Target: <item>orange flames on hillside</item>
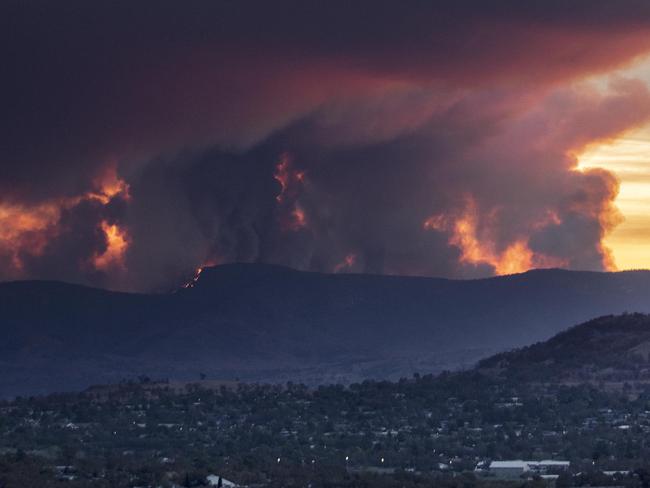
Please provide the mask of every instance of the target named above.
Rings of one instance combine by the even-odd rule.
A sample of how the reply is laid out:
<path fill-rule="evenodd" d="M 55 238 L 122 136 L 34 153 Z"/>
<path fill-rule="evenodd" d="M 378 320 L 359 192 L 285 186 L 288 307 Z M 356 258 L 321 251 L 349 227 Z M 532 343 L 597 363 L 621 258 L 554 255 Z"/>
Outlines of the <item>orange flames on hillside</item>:
<path fill-rule="evenodd" d="M 464 210 L 459 215 L 452 217 L 441 214 L 432 215 L 423 222 L 423 229 L 428 230 L 447 231 L 449 235 L 449 244 L 458 248 L 461 254 L 459 259 L 461 263 L 476 265 L 486 264 L 492 267 L 496 275 L 504 275 L 524 272 L 534 268 L 562 267 L 568 265 L 564 259 L 533 252 L 528 245 L 528 240 L 525 236 L 517 239 L 500 252 L 496 250 L 495 242 L 488 238 L 479 238 L 478 223 L 478 212 L 475 201 L 468 196 Z"/>
<path fill-rule="evenodd" d="M 218 261 L 214 259 L 210 259 L 200 266 L 196 268 L 194 275 L 191 280 L 183 285 L 183 288 L 193 288 L 199 280 L 202 273 L 205 268 L 218 265 Z"/>
<path fill-rule="evenodd" d="M 202 266 L 197 268 L 194 275 L 191 280 L 183 285 L 183 288 L 189 289 L 194 287 L 198 281 L 202 272 L 203 272 L 203 268 Z"/>

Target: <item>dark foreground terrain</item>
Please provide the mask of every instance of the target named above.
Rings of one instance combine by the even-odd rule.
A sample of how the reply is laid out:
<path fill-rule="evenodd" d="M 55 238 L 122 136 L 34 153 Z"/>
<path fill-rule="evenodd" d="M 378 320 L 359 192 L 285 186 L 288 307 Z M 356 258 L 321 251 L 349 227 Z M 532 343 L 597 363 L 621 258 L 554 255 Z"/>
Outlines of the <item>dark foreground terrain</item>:
<path fill-rule="evenodd" d="M 0 487 L 106 487 L 203 486 L 211 473 L 252 487 L 402 487 L 545 486 L 546 481 L 535 479 L 499 480 L 475 468 L 497 459 L 561 459 L 571 461 L 571 469 L 556 480 L 557 486 L 649 486 L 650 453 L 650 363 L 643 344 L 650 335 L 650 316 L 634 314 L 596 319 L 533 346 L 485 359 L 473 371 L 416 376 L 394 382 L 366 381 L 346 386 L 335 385 L 313 388 L 291 383 L 276 386 L 206 381 L 192 383 L 156 382 L 144 377 L 138 382 L 92 388 L 84 392 L 18 399 L 0 404 Z"/>
<path fill-rule="evenodd" d="M 361 381 L 368 378 L 395 380 L 418 371 L 436 372 L 470 366 L 493 353 L 547 339 L 567 326 L 595 316 L 633 311 L 650 312 L 650 271 L 604 273 L 545 270 L 489 279 L 461 281 L 425 278 L 307 273 L 270 265 L 227 265 L 205 269 L 191 287 L 159 295 L 125 294 L 54 282 L 20 282 L 0 284 L 0 398 L 49 392 L 80 390 L 96 383 L 113 383 L 143 375 L 159 378 L 195 380 L 204 375 L 210 379 L 277 382 L 298 381 L 311 385 Z"/>

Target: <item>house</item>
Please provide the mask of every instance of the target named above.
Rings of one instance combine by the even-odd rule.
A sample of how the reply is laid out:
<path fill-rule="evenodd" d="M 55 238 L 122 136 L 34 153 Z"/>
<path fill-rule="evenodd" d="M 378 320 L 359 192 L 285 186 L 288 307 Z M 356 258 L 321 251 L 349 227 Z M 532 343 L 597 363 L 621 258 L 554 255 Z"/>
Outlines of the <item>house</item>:
<path fill-rule="evenodd" d="M 570 461 L 548 460 L 541 460 L 543 461 L 528 462 L 532 464 L 533 468 L 539 471 L 549 472 L 550 471 L 562 471 L 567 470 L 570 466 Z"/>
<path fill-rule="evenodd" d="M 540 475 L 555 474 L 561 471 L 567 470 L 570 466 L 570 461 L 547 460 L 537 461 L 515 460 L 506 460 L 504 461 L 492 461 L 489 466 L 488 471 L 491 475 L 501 478 L 518 478 L 524 475 Z"/>
<path fill-rule="evenodd" d="M 490 474 L 500 478 L 518 478 L 525 473 L 530 472 L 530 467 L 527 461 L 519 460 L 509 460 L 505 461 L 492 461 L 489 466 L 488 471 Z"/>
<path fill-rule="evenodd" d="M 243 488 L 243 486 L 217 475 L 211 474 L 206 477 L 206 479 L 208 486 L 222 487 L 225 488 Z"/>

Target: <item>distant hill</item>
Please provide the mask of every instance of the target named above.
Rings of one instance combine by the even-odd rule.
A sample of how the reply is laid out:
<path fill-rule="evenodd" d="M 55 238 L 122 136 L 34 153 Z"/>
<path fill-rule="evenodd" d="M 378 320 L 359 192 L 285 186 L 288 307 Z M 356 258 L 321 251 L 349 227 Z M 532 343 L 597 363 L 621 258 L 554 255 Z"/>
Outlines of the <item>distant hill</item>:
<path fill-rule="evenodd" d="M 650 382 L 650 315 L 636 313 L 616 316 L 605 316 L 584 323 L 560 333 L 548 340 L 515 350 L 498 354 L 479 362 L 478 369 L 485 372 L 520 381 L 561 382 L 581 382 L 585 381 L 604 382 Z"/>
<path fill-rule="evenodd" d="M 144 375 L 156 378 L 197 379 L 203 374 L 207 379 L 322 382 L 353 381 L 368 377 L 395 378 L 409 374 L 470 366 L 482 356 L 547 339 L 568 326 L 600 315 L 650 311 L 650 271 L 607 273 L 541 270 L 516 275 L 469 281 L 429 278 L 307 273 L 276 266 L 256 264 L 234 264 L 205 269 L 193 287 L 159 295 L 118 293 L 55 282 L 17 282 L 0 284 L 0 396 L 80 389 L 95 383 L 114 383 L 125 377 Z"/>

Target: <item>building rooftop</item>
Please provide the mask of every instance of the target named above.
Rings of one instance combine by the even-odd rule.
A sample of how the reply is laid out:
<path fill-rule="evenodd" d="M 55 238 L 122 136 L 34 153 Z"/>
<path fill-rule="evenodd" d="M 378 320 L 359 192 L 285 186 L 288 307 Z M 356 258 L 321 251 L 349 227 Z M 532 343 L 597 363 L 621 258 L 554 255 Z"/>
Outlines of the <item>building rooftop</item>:
<path fill-rule="evenodd" d="M 502 461 L 492 461 L 489 466 L 490 469 L 518 469 L 526 470 L 543 467 L 569 467 L 570 461 L 550 460 L 533 461 L 529 460 L 504 460 Z"/>
<path fill-rule="evenodd" d="M 505 461 L 492 461 L 490 464 L 490 469 L 495 469 L 502 468 L 500 469 L 511 468 L 520 468 L 525 470 L 529 469 L 530 461 L 516 460 L 507 460 Z"/>

